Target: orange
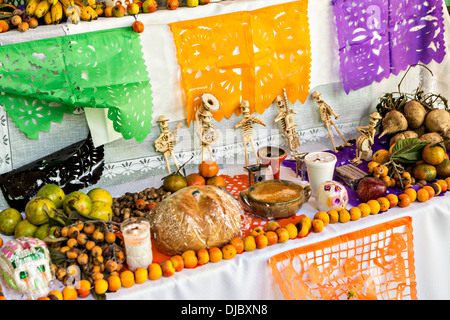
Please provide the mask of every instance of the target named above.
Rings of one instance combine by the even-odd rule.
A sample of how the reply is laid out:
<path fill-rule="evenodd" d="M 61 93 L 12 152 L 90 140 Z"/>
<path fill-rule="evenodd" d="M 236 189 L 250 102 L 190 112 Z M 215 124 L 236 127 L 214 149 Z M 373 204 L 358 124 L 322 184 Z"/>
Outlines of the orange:
<path fill-rule="evenodd" d="M 433 165 L 427 164 L 418 164 L 413 170 L 413 174 L 415 179 L 418 180 L 425 180 L 429 182 L 433 181 L 436 177 L 437 173 L 436 169 Z"/>
<path fill-rule="evenodd" d="M 236 249 L 233 245 L 229 244 L 226 245 L 222 247 L 223 259 L 228 260 L 229 260 L 235 257 L 237 253 Z"/>
<path fill-rule="evenodd" d="M 103 279 L 98 279 L 94 281 L 94 290 L 96 294 L 104 294 L 108 289 L 108 284 L 107 280 Z"/>
<path fill-rule="evenodd" d="M 198 263 L 198 259 L 194 250 L 188 250 L 184 252 L 183 252 L 181 256 L 182 256 L 184 263 L 184 267 L 187 268 L 194 268 L 196 267 Z"/>
<path fill-rule="evenodd" d="M 264 234 L 265 233 L 263 229 L 261 227 L 257 227 L 253 229 L 250 233 L 251 236 L 256 236 L 260 234 Z"/>
<path fill-rule="evenodd" d="M 374 215 L 378 214 L 381 208 L 380 204 L 377 200 L 373 199 L 370 200 L 366 202 L 369 206 L 371 210 L 371 214 Z"/>
<path fill-rule="evenodd" d="M 7 20 L 0 20 L 0 28 L 1 26 L 3 30 L 1 31 L 4 32 L 5 32 L 9 30 L 9 24 L 5 21 Z"/>
<path fill-rule="evenodd" d="M 209 257 L 209 253 L 207 249 L 201 249 L 197 251 L 198 263 L 200 265 L 202 265 L 208 263 L 210 258 Z M 242 247 L 243 249 L 243 244 Z"/>
<path fill-rule="evenodd" d="M 339 215 L 339 222 L 342 223 L 347 223 L 351 218 L 349 211 L 343 208 L 338 211 Z"/>
<path fill-rule="evenodd" d="M 153 263 L 148 266 L 148 276 L 150 280 L 156 280 L 162 277 L 162 271 L 161 266 L 157 263 Z"/>
<path fill-rule="evenodd" d="M 420 202 L 424 202 L 430 199 L 429 194 L 427 190 L 422 188 L 417 191 L 417 200 Z"/>
<path fill-rule="evenodd" d="M 111 244 L 115 242 L 116 240 L 116 236 L 113 232 L 109 232 L 105 235 L 104 239 L 107 243 Z"/>
<path fill-rule="evenodd" d="M 199 172 L 199 174 L 205 178 L 211 178 L 217 175 L 219 171 L 219 167 L 217 163 L 213 161 L 202 161 L 199 166 L 198 168 Z"/>
<path fill-rule="evenodd" d="M 115 292 L 121 288 L 121 286 L 122 286 L 120 277 L 116 275 L 111 275 L 107 278 L 108 286 L 108 291 L 111 292 Z"/>
<path fill-rule="evenodd" d="M 390 208 L 392 208 L 396 206 L 397 206 L 398 202 L 398 196 L 395 194 L 387 194 L 386 197 L 389 201 L 390 205 Z"/>
<path fill-rule="evenodd" d="M 450 177 L 445 178 L 444 180 L 447 184 L 448 187 L 446 188 L 449 189 L 450 187 Z"/>
<path fill-rule="evenodd" d="M 137 21 L 134 21 L 132 25 L 132 29 L 134 32 L 141 33 L 144 31 L 144 25 L 141 21 L 135 20 Z"/>
<path fill-rule="evenodd" d="M 423 189 L 427 190 L 429 194 L 429 197 L 430 199 L 434 197 L 435 195 L 435 191 L 431 186 L 427 185 L 428 186 L 424 186 Z"/>
<path fill-rule="evenodd" d="M 187 186 L 204 185 L 206 184 L 205 178 L 199 174 L 197 173 L 193 173 L 186 176 L 186 178 Z"/>
<path fill-rule="evenodd" d="M 147 281 L 148 277 L 148 272 L 147 268 L 141 267 L 134 269 L 134 273 L 135 281 L 137 284 L 141 284 Z"/>
<path fill-rule="evenodd" d="M 329 216 L 329 223 L 333 224 L 339 221 L 339 216 L 338 211 L 333 209 L 333 210 L 326 211 Z"/>
<path fill-rule="evenodd" d="M 46 297 L 40 297 L 36 300 L 52 300 L 50 298 Z"/>
<path fill-rule="evenodd" d="M 244 251 L 252 251 L 256 249 L 256 244 L 254 236 L 250 235 L 243 238 L 244 245 Z"/>
<path fill-rule="evenodd" d="M 238 254 L 242 253 L 244 250 L 244 243 L 242 239 L 243 238 L 236 237 L 229 242 L 235 247 Z"/>
<path fill-rule="evenodd" d="M 283 243 L 287 242 L 290 238 L 290 236 L 288 230 L 284 227 L 279 227 L 275 232 L 277 233 L 278 237 L 278 243 Z"/>
<path fill-rule="evenodd" d="M 53 290 L 51 291 L 46 295 L 52 300 L 63 300 L 63 296 L 61 292 L 57 290 Z"/>
<path fill-rule="evenodd" d="M 323 221 L 324 220 L 318 219 L 314 219 L 312 223 L 312 230 L 317 233 L 322 231 L 325 225 Z"/>
<path fill-rule="evenodd" d="M 255 237 L 255 241 L 257 249 L 261 249 L 265 248 L 268 244 L 268 239 L 266 235 L 264 234 L 260 234 Z"/>
<path fill-rule="evenodd" d="M 298 231 L 296 225 L 292 223 L 289 223 L 283 227 L 288 231 L 289 235 L 289 238 L 292 239 L 296 238 L 298 234 Z M 327 216 L 329 215 L 325 213 Z M 328 216 L 328 220 L 329 222 L 329 218 Z"/>
<path fill-rule="evenodd" d="M 380 203 L 380 211 L 382 212 L 387 211 L 390 207 L 390 201 L 385 197 L 380 197 L 376 200 Z"/>
<path fill-rule="evenodd" d="M 371 209 L 369 205 L 366 203 L 360 203 L 358 206 L 361 212 L 361 216 L 362 218 L 366 217 L 371 214 Z"/>
<path fill-rule="evenodd" d="M 379 149 L 373 154 L 372 159 L 373 162 L 376 162 L 380 164 L 383 164 L 389 161 L 390 157 L 390 154 L 388 150 L 384 149 Z"/>
<path fill-rule="evenodd" d="M 441 188 L 440 184 L 439 184 L 435 182 L 434 182 L 430 184 L 430 187 L 433 188 L 434 191 L 436 196 L 440 194 L 442 192 L 442 188 Z"/>
<path fill-rule="evenodd" d="M 318 219 L 323 221 L 324 225 L 324 226 L 328 225 L 330 221 L 330 217 L 327 213 L 323 211 L 319 211 L 314 215 L 314 219 Z"/>
<path fill-rule="evenodd" d="M 352 207 L 349 211 L 351 221 L 355 221 L 361 218 L 361 210 L 357 207 Z"/>
<path fill-rule="evenodd" d="M 441 192 L 446 192 L 448 188 L 448 185 L 446 181 L 442 179 L 438 180 L 435 182 L 439 184 L 441 188 Z"/>
<path fill-rule="evenodd" d="M 76 289 L 79 297 L 83 298 L 87 297 L 90 293 L 91 287 L 91 283 L 87 280 L 86 280 L 83 279 L 78 282 L 77 287 Z"/>
<path fill-rule="evenodd" d="M 379 166 L 380 164 L 380 163 L 373 161 L 372 161 L 368 163 L 368 169 L 369 173 L 373 173 L 375 168 Z"/>
<path fill-rule="evenodd" d="M 446 153 L 444 149 L 441 147 L 442 146 L 429 144 L 430 145 L 425 146 L 422 151 L 422 159 L 428 164 L 433 165 L 437 165 L 441 163 L 445 158 Z"/>
<path fill-rule="evenodd" d="M 410 198 L 411 202 L 414 202 L 417 198 L 417 194 L 416 190 L 410 187 L 411 188 L 406 188 L 404 191 L 404 193 L 408 195 Z"/>
<path fill-rule="evenodd" d="M 124 270 L 120 275 L 120 279 L 123 287 L 128 288 L 132 287 L 135 283 L 134 273 L 133 272 L 129 270 Z"/>
<path fill-rule="evenodd" d="M 77 291 L 74 286 L 67 286 L 62 290 L 63 300 L 76 300 L 78 295 L 77 292 Z"/>
<path fill-rule="evenodd" d="M 399 195 L 398 198 L 399 199 L 398 206 L 403 208 L 404 207 L 408 207 L 410 205 L 411 201 L 410 195 L 403 193 Z"/>
<path fill-rule="evenodd" d="M 215 176 L 213 177 L 208 179 L 206 183 L 207 185 L 211 185 L 219 187 L 226 187 L 226 180 L 221 176 Z"/>
<path fill-rule="evenodd" d="M 3 240 L 4 239 L 0 238 L 0 249 L 3 245 Z"/>
<path fill-rule="evenodd" d="M 181 175 L 175 174 L 168 176 L 164 178 L 163 182 L 163 186 L 164 190 L 172 192 L 175 192 L 187 186 L 186 178 Z"/>
<path fill-rule="evenodd" d="M 215 263 L 221 261 L 223 257 L 223 253 L 221 249 L 217 247 L 213 247 L 208 250 L 210 259 L 210 262 Z"/>
<path fill-rule="evenodd" d="M 267 245 L 270 246 L 277 243 L 278 241 L 278 236 L 276 232 L 270 230 L 266 232 L 265 235 L 267 237 L 268 241 Z"/>
<path fill-rule="evenodd" d="M 179 255 L 174 255 L 176 256 L 172 256 L 170 259 L 172 262 L 174 268 L 177 273 L 183 269 L 184 269 L 184 261 L 183 257 Z"/>

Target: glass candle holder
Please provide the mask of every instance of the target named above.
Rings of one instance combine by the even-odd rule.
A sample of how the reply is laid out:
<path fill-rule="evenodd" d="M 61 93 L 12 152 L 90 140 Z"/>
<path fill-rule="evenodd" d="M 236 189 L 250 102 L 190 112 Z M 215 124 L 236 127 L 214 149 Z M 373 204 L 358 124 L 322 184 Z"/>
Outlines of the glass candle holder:
<path fill-rule="evenodd" d="M 127 266 L 132 271 L 140 267 L 147 268 L 152 262 L 153 257 L 152 253 L 150 231 L 150 224 L 148 220 L 144 218 L 131 218 L 122 222 L 121 227 L 121 231 L 123 236 L 125 247 Z"/>

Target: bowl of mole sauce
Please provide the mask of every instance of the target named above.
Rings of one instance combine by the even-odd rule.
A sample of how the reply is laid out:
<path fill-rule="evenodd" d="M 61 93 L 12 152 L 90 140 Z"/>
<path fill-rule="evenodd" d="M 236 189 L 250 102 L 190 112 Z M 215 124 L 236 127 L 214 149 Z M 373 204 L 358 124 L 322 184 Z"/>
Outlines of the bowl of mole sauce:
<path fill-rule="evenodd" d="M 310 185 L 302 186 L 287 180 L 266 180 L 253 185 L 246 190 L 240 192 L 241 199 L 251 210 L 253 214 L 266 220 L 290 217 L 298 212 L 302 205 L 309 200 L 312 191 Z"/>

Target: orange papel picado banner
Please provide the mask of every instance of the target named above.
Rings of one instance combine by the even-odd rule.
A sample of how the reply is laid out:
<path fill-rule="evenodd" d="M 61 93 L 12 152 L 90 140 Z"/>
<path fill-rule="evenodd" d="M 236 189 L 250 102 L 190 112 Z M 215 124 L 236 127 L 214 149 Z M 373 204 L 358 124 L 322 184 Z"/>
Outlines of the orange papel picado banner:
<path fill-rule="evenodd" d="M 194 120 L 195 112 L 201 102 L 200 95 L 206 91 L 217 97 L 221 106 L 220 110 L 214 113 L 215 120 L 220 121 L 225 117 L 229 119 L 233 113 L 240 115 L 240 103 L 244 100 L 249 100 L 251 113 L 256 112 L 262 114 L 285 88 L 289 99 L 293 104 L 298 100 L 303 103 L 308 96 L 310 81 L 311 56 L 310 35 L 307 14 L 308 0 L 301 0 L 267 7 L 252 11 L 242 11 L 170 24 L 176 47 L 178 62 L 181 70 L 182 86 L 186 101 L 188 123 Z"/>
<path fill-rule="evenodd" d="M 281 253 L 269 259 L 269 264 L 276 281 L 283 295 L 286 300 L 340 300 L 344 299 L 375 300 L 417 300 L 414 260 L 412 226 L 410 217 L 405 217 L 328 240 Z"/>

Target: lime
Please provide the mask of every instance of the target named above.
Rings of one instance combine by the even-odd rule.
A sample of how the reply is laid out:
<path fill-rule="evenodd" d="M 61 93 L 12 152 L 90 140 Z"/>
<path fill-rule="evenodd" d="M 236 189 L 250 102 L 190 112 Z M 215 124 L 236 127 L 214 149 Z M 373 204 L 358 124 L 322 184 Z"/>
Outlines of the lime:
<path fill-rule="evenodd" d="M 113 198 L 110 193 L 106 190 L 101 188 L 95 188 L 91 190 L 87 193 L 92 202 L 100 201 L 105 203 L 111 207 L 113 204 Z"/>
<path fill-rule="evenodd" d="M 63 204 L 63 209 L 66 214 L 70 214 L 71 210 L 69 206 L 69 205 L 79 212 L 88 216 L 92 208 L 92 202 L 88 195 L 80 191 L 73 191 L 66 196 L 64 201 Z"/>
<path fill-rule="evenodd" d="M 14 234 L 14 230 L 19 222 L 23 220 L 21 213 L 17 210 L 13 208 L 9 208 L 0 212 L 0 233 L 4 234 L 5 235 L 12 235 Z"/>
<path fill-rule="evenodd" d="M 34 234 L 38 228 L 39 227 L 31 223 L 26 219 L 24 220 L 20 221 L 17 225 L 15 229 L 15 238 L 19 238 L 24 236 L 29 237 L 34 237 Z"/>
<path fill-rule="evenodd" d="M 170 175 L 165 178 L 164 177 L 163 186 L 164 190 L 172 192 L 175 192 L 187 186 L 187 183 L 186 178 L 180 175 Z"/>
<path fill-rule="evenodd" d="M 106 204 L 102 202 L 97 201 L 92 204 L 92 209 L 89 215 L 93 218 L 108 221 L 110 221 L 113 213 L 112 208 Z"/>
<path fill-rule="evenodd" d="M 64 200 L 65 198 L 65 194 L 61 187 L 55 184 L 47 184 L 42 187 L 41 187 L 36 195 L 36 197 L 44 197 L 49 199 L 54 202 L 56 208 L 61 208 Z"/>
<path fill-rule="evenodd" d="M 41 197 L 37 197 L 30 200 L 27 204 L 25 208 L 25 214 L 27 218 L 33 224 L 37 226 L 47 223 L 49 221 L 48 217 L 54 217 L 55 213 L 53 209 L 57 209 L 55 205 L 52 201 L 47 198 Z M 45 205 L 48 208 L 45 211 Z"/>
<path fill-rule="evenodd" d="M 44 224 L 40 226 L 39 226 L 35 232 L 34 233 L 33 237 L 42 240 L 49 235 L 50 231 L 50 227 L 49 224 Z"/>

